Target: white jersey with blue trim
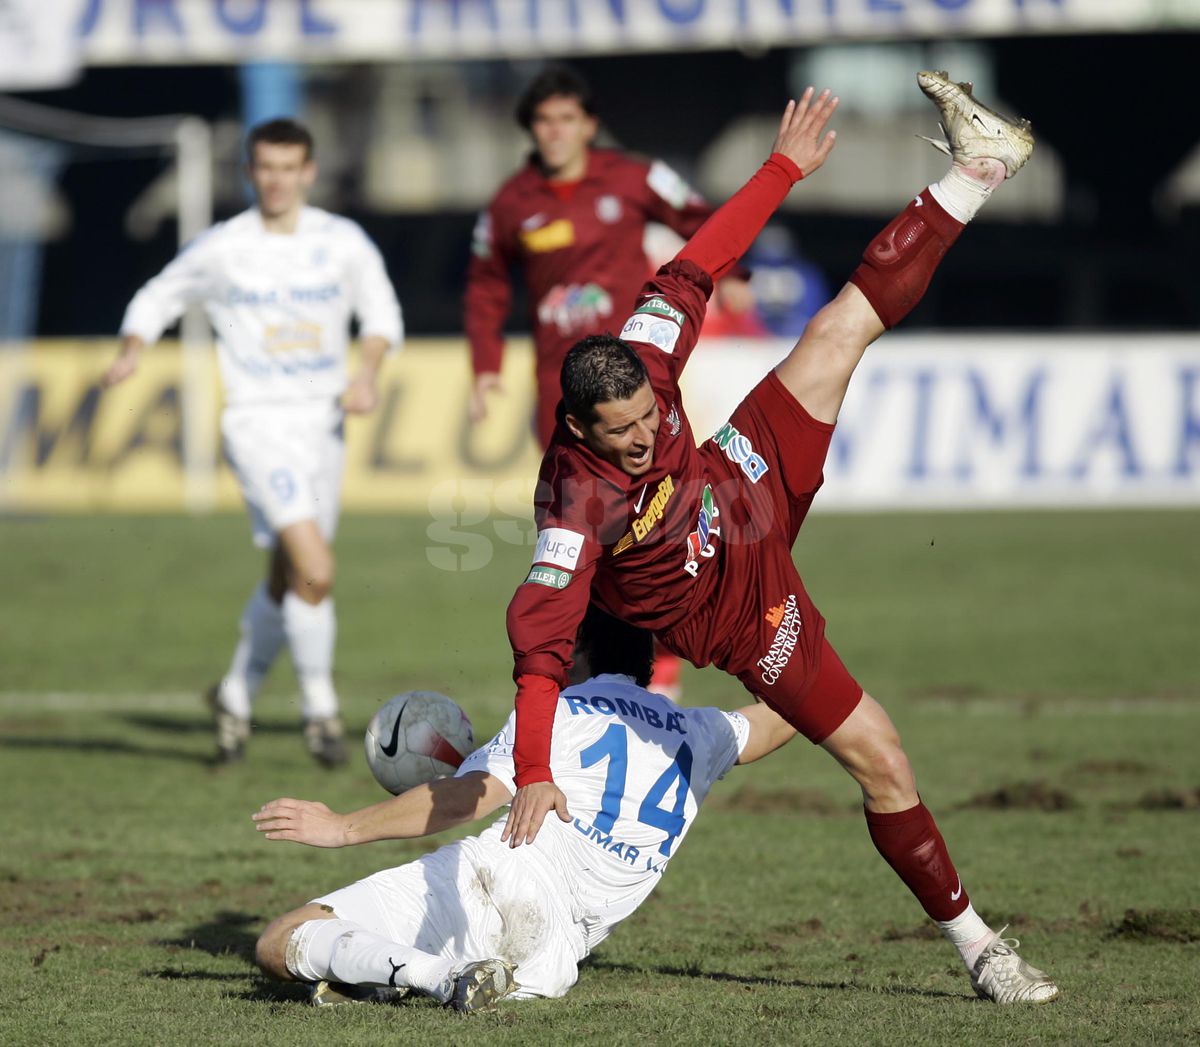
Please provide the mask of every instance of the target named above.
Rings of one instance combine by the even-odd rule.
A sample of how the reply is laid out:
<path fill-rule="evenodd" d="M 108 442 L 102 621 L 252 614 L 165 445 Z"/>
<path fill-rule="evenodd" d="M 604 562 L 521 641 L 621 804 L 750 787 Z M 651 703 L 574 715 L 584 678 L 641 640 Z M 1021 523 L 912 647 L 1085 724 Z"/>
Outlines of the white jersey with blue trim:
<path fill-rule="evenodd" d="M 711 786 L 733 766 L 749 738 L 749 723 L 743 715 L 714 708 L 686 708 L 636 685 L 630 676 L 603 674 L 562 690 L 556 711 L 551 756 L 553 779 L 566 796 L 572 820 L 565 824 L 551 811 L 530 850 L 544 860 L 582 928 L 588 950 L 593 947 L 619 922 L 632 913 L 655 886 L 690 827 Z M 467 757 L 457 774 L 485 770 L 514 791 L 515 712 L 491 742 Z M 501 818 L 480 837 L 499 839 L 505 819 Z"/>
<path fill-rule="evenodd" d="M 290 402 L 337 398 L 345 390 L 350 317 L 357 316 L 362 336 L 379 336 L 396 346 L 403 338 L 402 314 L 379 251 L 356 223 L 314 207 L 303 207 L 294 234 L 268 233 L 258 210 L 253 208 L 211 228 L 183 249 L 173 261 L 137 293 L 126 310 L 121 332 L 154 343 L 191 303 L 203 303 L 217 338 L 219 364 L 227 403 Z"/>

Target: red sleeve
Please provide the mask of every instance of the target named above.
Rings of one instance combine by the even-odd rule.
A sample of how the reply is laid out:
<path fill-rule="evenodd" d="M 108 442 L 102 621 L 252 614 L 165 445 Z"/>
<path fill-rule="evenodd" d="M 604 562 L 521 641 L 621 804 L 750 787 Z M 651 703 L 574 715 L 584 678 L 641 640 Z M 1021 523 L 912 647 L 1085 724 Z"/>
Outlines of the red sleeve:
<path fill-rule="evenodd" d="M 803 177 L 803 172 L 788 157 L 774 152 L 745 185 L 709 218 L 677 255 L 677 260 L 688 260 L 697 264 L 716 281 L 726 274 L 749 247 L 795 183 Z"/>
<path fill-rule="evenodd" d="M 603 534 L 587 522 L 594 517 L 597 481 L 549 474 L 554 482 L 548 482 L 545 468 L 538 487 L 548 492 L 549 510 L 539 513 L 539 532 L 531 570 L 508 604 L 507 627 L 514 658 L 514 678 L 518 685 L 517 699 L 516 780 L 518 785 L 551 779 L 549 763 L 554 704 L 560 687 L 566 686 L 578 629 L 589 603 L 592 578 L 603 549 Z M 605 517 L 602 503 L 599 518 Z"/>
<path fill-rule="evenodd" d="M 699 338 L 713 284 L 709 274 L 693 262 L 677 258 L 660 268 L 655 276 L 642 287 L 633 313 L 626 321 L 619 334 L 621 339 L 632 344 L 647 367 L 654 390 L 671 400 L 676 382 Z"/>
<path fill-rule="evenodd" d="M 474 374 L 499 372 L 504 349 L 503 328 L 510 310 L 512 294 L 510 270 L 514 257 L 501 228 L 503 215 L 499 197 L 479 216 L 473 235 L 471 260 L 468 267 L 466 289 L 463 301 L 464 328 L 471 350 Z"/>
<path fill-rule="evenodd" d="M 523 674 L 517 679 L 516 712 L 516 738 L 514 747 L 515 781 L 518 788 L 538 782 L 553 780 L 549 762 L 553 726 L 560 689 L 559 684 L 545 677 L 534 674 Z"/>

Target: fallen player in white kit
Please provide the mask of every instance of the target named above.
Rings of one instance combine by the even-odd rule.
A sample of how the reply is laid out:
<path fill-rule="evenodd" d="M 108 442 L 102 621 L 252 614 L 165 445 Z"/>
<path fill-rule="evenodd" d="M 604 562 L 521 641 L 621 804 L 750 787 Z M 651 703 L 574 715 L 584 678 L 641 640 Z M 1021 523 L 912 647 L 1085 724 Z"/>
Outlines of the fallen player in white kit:
<path fill-rule="evenodd" d="M 274 920 L 257 941 L 257 962 L 271 977 L 312 983 L 314 1004 L 387 997 L 389 990 L 416 990 L 466 1013 L 488 1007 L 500 998 L 562 997 L 578 979 L 578 964 L 651 894 L 715 781 L 737 763 L 753 762 L 783 745 L 796 731 L 764 704 L 727 712 L 714 708 L 684 708 L 646 689 L 654 657 L 651 636 L 591 609 L 580 633 L 580 649 L 596 675 L 563 691 L 557 708 L 552 759 L 555 780 L 566 793 L 570 817 L 547 820 L 529 846 L 513 849 L 500 841 L 503 817 L 482 832 L 318 898 Z M 274 799 L 253 816 L 266 838 L 326 847 L 424 836 L 492 814 L 510 802 L 514 792 L 515 712 L 491 742 L 468 757 L 453 778 L 440 779 L 346 816 L 316 802 Z"/>

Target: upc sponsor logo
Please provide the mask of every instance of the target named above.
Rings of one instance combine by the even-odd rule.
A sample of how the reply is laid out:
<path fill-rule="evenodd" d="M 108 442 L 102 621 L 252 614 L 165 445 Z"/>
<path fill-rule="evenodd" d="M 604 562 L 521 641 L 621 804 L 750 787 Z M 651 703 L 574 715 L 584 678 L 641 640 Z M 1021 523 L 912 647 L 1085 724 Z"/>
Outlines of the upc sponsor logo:
<path fill-rule="evenodd" d="M 557 590 L 567 587 L 573 576 L 570 572 L 554 568 L 534 566 L 524 582 L 541 585 Z"/>
<path fill-rule="evenodd" d="M 660 482 L 654 495 L 641 515 L 634 518 L 631 529 L 615 545 L 612 552 L 613 556 L 619 555 L 636 542 L 641 542 L 654 528 L 664 516 L 665 508 L 675 490 L 672 476 L 668 475 Z"/>
<path fill-rule="evenodd" d="M 636 314 L 627 320 L 620 333 L 620 337 L 627 340 L 648 343 L 668 354 L 672 354 L 681 332 L 680 327 L 672 320 Z"/>
<path fill-rule="evenodd" d="M 769 468 L 762 456 L 756 453 L 749 439 L 740 433 L 737 429 L 727 422 L 711 438 L 725 454 L 730 461 L 738 464 L 745 476 L 753 483 L 757 483 Z"/>
<path fill-rule="evenodd" d="M 539 532 L 533 559 L 534 564 L 552 564 L 572 571 L 577 565 L 584 541 L 583 534 L 562 528 L 547 528 Z"/>
<path fill-rule="evenodd" d="M 757 663 L 762 681 L 769 686 L 776 683 L 789 662 L 800 634 L 802 625 L 795 595 L 790 593 L 784 602 L 768 609 L 764 616 L 764 620 L 777 630 L 768 651 Z"/>

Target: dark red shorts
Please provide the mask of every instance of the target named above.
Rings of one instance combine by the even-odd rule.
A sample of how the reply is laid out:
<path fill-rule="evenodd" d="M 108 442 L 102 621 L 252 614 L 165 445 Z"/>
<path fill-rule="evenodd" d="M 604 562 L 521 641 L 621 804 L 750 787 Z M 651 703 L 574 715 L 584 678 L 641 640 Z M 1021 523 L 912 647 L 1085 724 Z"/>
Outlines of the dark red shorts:
<path fill-rule="evenodd" d="M 815 744 L 821 742 L 845 720 L 857 705 L 863 692 L 824 637 L 824 619 L 809 598 L 792 559 L 791 548 L 823 479 L 822 471 L 834 426 L 811 418 L 772 371 L 745 397 L 724 428 L 700 447 L 714 480 L 714 496 L 720 509 L 721 574 L 709 604 L 687 622 L 663 636 L 668 646 L 702 665 L 710 661 L 740 679 L 746 689 L 772 707 Z"/>

